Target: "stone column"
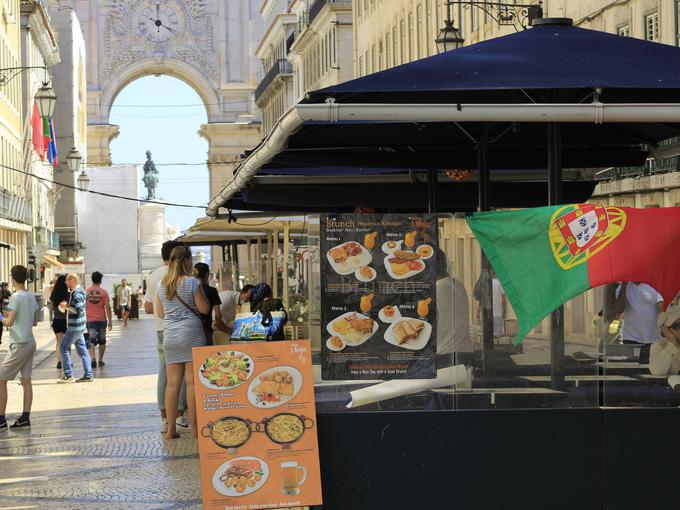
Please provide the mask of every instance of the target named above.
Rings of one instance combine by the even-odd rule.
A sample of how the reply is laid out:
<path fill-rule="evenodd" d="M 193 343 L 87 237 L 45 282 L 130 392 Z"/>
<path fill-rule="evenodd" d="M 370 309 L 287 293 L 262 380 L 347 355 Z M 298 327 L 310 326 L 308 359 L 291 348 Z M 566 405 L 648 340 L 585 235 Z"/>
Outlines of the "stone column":
<path fill-rule="evenodd" d="M 244 118 L 244 122 L 224 123 L 210 123 L 202 125 L 199 134 L 209 142 L 208 158 L 209 182 L 209 194 L 211 198 L 221 191 L 233 179 L 233 171 L 241 161 L 245 151 L 254 148 L 261 140 L 260 124 L 248 120 Z M 211 260 L 221 262 L 221 248 L 213 247 L 211 251 Z"/>
<path fill-rule="evenodd" d="M 140 206 L 140 260 L 142 272 L 151 271 L 158 267 L 162 264 L 161 251 L 161 246 L 167 239 L 166 232 L 165 205 L 158 204 L 152 203 L 145 203 Z"/>
<path fill-rule="evenodd" d="M 86 160 L 89 165 L 104 166 L 111 166 L 112 162 L 111 157 L 110 142 L 119 135 L 119 126 L 110 124 L 88 124 L 87 129 L 87 158 Z"/>

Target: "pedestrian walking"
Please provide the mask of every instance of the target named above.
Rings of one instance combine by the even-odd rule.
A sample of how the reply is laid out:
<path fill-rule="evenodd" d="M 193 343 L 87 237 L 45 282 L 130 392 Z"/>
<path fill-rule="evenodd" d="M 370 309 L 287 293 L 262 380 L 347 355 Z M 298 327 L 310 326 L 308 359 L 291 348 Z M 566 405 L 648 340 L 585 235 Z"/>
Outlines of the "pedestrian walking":
<path fill-rule="evenodd" d="M 175 417 L 182 380 L 186 383 L 186 397 L 188 406 L 192 435 L 197 437 L 192 348 L 206 345 L 202 324 L 197 314 L 206 314 L 210 312 L 210 305 L 198 280 L 192 277 L 192 252 L 187 246 L 177 246 L 172 250 L 167 273 L 160 284 L 154 306 L 157 310 L 158 316 L 164 319 L 164 349 L 167 369 L 166 404 L 168 427 L 166 438 L 170 439 L 179 437 L 176 431 Z"/>
<path fill-rule="evenodd" d="M 167 433 L 168 429 L 167 415 L 165 405 L 165 397 L 167 382 L 167 370 L 163 344 L 164 336 L 164 320 L 155 313 L 154 303 L 157 298 L 160 283 L 167 273 L 171 251 L 180 244 L 175 241 L 166 241 L 161 248 L 161 253 L 163 265 L 154 270 L 147 278 L 147 292 L 144 307 L 146 314 L 155 314 L 155 325 L 157 337 L 157 350 L 159 358 L 159 367 L 157 383 L 157 401 L 160 414 L 160 433 Z M 184 415 L 186 408 L 186 386 L 182 381 L 177 409 L 176 425 L 182 428 L 188 428 L 188 423 Z"/>
<path fill-rule="evenodd" d="M 87 318 L 86 313 L 86 296 L 84 291 L 79 285 L 79 276 L 73 273 L 66 275 L 66 284 L 70 293 L 67 309 L 67 329 L 62 342 L 61 349 L 63 372 L 63 378 L 59 381 L 65 383 L 74 382 L 73 369 L 70 350 L 71 346 L 75 344 L 76 350 L 82 361 L 84 372 L 84 376 L 74 381 L 77 382 L 93 382 L 93 376 L 91 360 L 88 352 L 84 337 L 86 329 Z"/>
<path fill-rule="evenodd" d="M 127 327 L 128 323 L 131 306 L 131 288 L 127 284 L 127 280 L 122 278 L 121 284 L 117 290 L 117 301 L 121 318 L 124 323 L 124 327 Z"/>
<path fill-rule="evenodd" d="M 208 344 L 212 344 L 213 323 L 222 324 L 221 307 L 222 303 L 216 288 L 209 285 L 210 275 L 210 270 L 208 265 L 204 263 L 197 263 L 194 267 L 193 276 L 198 279 L 210 305 L 210 311 L 206 314 L 201 314 L 204 331 L 207 337 Z"/>
<path fill-rule="evenodd" d="M 51 305 L 50 298 L 52 291 L 54 287 L 54 280 L 50 280 L 49 284 L 44 287 L 42 295 L 43 299 L 44 306 L 48 308 L 48 315 L 50 323 L 52 322 L 53 318 L 53 310 Z"/>
<path fill-rule="evenodd" d="M 8 427 L 5 415 L 8 397 L 7 386 L 8 381 L 14 379 L 20 372 L 20 381 L 23 388 L 23 412 L 10 428 L 29 427 L 33 395 L 31 378 L 34 354 L 36 350 L 36 344 L 32 329 L 37 324 L 39 317 L 39 306 L 33 294 L 27 291 L 25 285 L 28 274 L 28 268 L 18 265 L 11 268 L 12 283 L 15 291 L 11 296 L 7 308 L 7 317 L 0 316 L 1 325 L 9 327 L 9 348 L 8 353 L 0 366 L 0 431 Z"/>
<path fill-rule="evenodd" d="M 50 295 L 50 302 L 53 313 L 53 317 L 51 323 L 53 332 L 54 332 L 56 341 L 55 348 L 57 363 L 56 368 L 60 370 L 62 369 L 61 345 L 63 340 L 64 335 L 67 329 L 66 316 L 66 308 L 69 297 L 69 292 L 66 283 L 66 275 L 60 275 L 56 280 L 52 291 Z"/>
<path fill-rule="evenodd" d="M 101 272 L 95 271 L 91 277 L 93 285 L 86 290 L 86 300 L 87 330 L 89 333 L 89 351 L 92 362 L 92 368 L 101 367 L 105 366 L 104 357 L 107 342 L 106 333 L 112 329 L 112 311 L 109 294 L 105 289 L 101 287 L 103 276 Z M 96 361 L 95 350 L 98 345 L 98 361 Z"/>

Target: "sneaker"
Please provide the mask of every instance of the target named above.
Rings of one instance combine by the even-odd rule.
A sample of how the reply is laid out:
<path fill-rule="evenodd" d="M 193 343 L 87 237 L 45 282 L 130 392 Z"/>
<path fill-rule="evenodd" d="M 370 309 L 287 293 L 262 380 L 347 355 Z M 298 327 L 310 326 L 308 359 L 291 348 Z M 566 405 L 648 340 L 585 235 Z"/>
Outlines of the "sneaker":
<path fill-rule="evenodd" d="M 101 361 L 99 361 L 98 365 L 100 368 L 106 366 L 105 362 Z"/>
<path fill-rule="evenodd" d="M 8 430 L 8 424 L 5 420 L 4 422 L 0 423 L 0 431 L 4 430 Z"/>
<path fill-rule="evenodd" d="M 97 362 L 94 360 L 91 361 L 91 367 L 94 368 L 92 369 L 97 368 Z"/>
<path fill-rule="evenodd" d="M 31 426 L 30 419 L 26 419 L 22 420 L 20 416 L 10 428 L 14 429 L 19 428 L 25 427 L 29 427 Z"/>
<path fill-rule="evenodd" d="M 92 382 L 94 381 L 94 378 L 91 376 L 84 376 L 76 380 L 77 383 Z"/>
<path fill-rule="evenodd" d="M 182 429 L 188 429 L 189 425 L 188 421 L 184 415 L 182 415 L 176 419 L 176 425 Z"/>
<path fill-rule="evenodd" d="M 75 382 L 75 380 L 73 376 L 65 376 L 58 380 L 59 383 L 71 383 Z"/>
<path fill-rule="evenodd" d="M 167 419 L 165 418 L 161 418 L 160 421 L 160 432 L 163 433 L 167 433 L 168 427 Z"/>
<path fill-rule="evenodd" d="M 56 366 L 56 369 L 61 370 L 62 368 L 62 363 L 63 362 L 59 361 Z"/>

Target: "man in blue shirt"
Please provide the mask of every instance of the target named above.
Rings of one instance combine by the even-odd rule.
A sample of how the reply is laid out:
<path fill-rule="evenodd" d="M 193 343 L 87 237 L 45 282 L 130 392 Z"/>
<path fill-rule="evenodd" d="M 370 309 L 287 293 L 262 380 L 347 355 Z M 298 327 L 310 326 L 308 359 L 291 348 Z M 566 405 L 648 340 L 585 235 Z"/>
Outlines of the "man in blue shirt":
<path fill-rule="evenodd" d="M 93 376 L 91 360 L 84 337 L 87 322 L 86 311 L 86 296 L 84 291 L 79 285 L 79 276 L 73 273 L 69 273 L 66 278 L 66 284 L 69 290 L 70 294 L 67 310 L 67 330 L 63 338 L 61 346 L 62 364 L 64 375 L 59 381 L 66 383 L 74 382 L 72 363 L 70 351 L 71 345 L 75 344 L 76 350 L 82 361 L 84 370 L 84 376 L 74 381 L 77 382 L 93 382 Z"/>
<path fill-rule="evenodd" d="M 7 308 L 8 312 L 4 318 L 0 313 L 0 319 L 3 325 L 10 328 L 10 339 L 8 353 L 0 366 L 0 430 L 7 429 L 8 425 L 5 416 L 8 395 L 7 390 L 7 381 L 14 379 L 19 372 L 24 394 L 23 403 L 23 414 L 13 423 L 12 428 L 26 427 L 30 426 L 30 412 L 32 404 L 33 395 L 31 379 L 34 354 L 36 350 L 36 344 L 32 329 L 37 324 L 39 309 L 37 302 L 33 294 L 27 291 L 25 285 L 28 273 L 27 267 L 22 266 L 15 266 L 10 269 L 15 292 L 11 295 Z"/>

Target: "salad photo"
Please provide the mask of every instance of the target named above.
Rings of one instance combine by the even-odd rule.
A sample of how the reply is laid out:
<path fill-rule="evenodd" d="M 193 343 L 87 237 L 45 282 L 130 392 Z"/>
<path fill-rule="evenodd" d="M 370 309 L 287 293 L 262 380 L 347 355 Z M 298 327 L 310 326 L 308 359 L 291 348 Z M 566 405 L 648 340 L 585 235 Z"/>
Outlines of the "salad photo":
<path fill-rule="evenodd" d="M 210 357 L 201 365 L 199 373 L 199 378 L 202 384 L 211 389 L 230 389 L 239 386 L 248 380 L 253 373 L 254 367 L 254 361 L 247 355 L 238 351 L 223 351 L 217 353 Z"/>

